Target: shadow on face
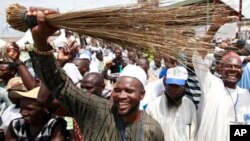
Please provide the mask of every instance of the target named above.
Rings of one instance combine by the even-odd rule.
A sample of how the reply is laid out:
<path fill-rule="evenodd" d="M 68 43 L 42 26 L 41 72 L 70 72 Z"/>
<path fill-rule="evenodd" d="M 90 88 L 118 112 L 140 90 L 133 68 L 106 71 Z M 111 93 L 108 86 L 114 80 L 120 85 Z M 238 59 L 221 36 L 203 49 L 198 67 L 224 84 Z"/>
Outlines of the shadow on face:
<path fill-rule="evenodd" d="M 0 79 L 3 79 L 4 80 L 14 76 L 14 75 L 16 72 L 17 71 L 13 68 L 12 70 L 9 65 L 10 64 L 8 64 L 2 63 L 4 64 L 0 64 Z"/>
<path fill-rule="evenodd" d="M 184 96 L 185 92 L 185 86 L 181 86 L 174 84 L 167 84 L 166 86 L 165 84 L 166 91 L 169 97 L 173 99 L 172 100 L 178 101 Z"/>
<path fill-rule="evenodd" d="M 26 98 L 22 98 L 20 102 L 20 106 L 21 110 L 20 112 L 24 119 L 26 123 L 32 124 L 39 123 L 43 120 L 46 115 L 46 110 L 45 112 L 44 107 L 40 106 L 36 100 L 37 99 Z"/>

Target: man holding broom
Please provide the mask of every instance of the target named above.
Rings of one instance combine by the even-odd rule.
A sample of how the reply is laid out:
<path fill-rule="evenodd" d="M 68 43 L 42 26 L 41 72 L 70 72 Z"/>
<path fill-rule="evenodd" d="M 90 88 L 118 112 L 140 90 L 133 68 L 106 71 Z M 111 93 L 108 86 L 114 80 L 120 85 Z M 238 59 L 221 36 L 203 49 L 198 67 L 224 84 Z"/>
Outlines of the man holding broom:
<path fill-rule="evenodd" d="M 241 88 L 237 86 L 237 82 L 241 79 L 242 73 L 242 63 L 239 55 L 234 52 L 230 51 L 222 55 L 219 64 L 221 68 L 218 72 L 221 76 L 219 78 L 211 73 L 209 67 L 210 65 L 207 63 L 206 52 L 203 47 L 194 52 L 192 59 L 193 64 L 195 72 L 198 78 L 203 93 L 201 96 L 201 100 L 199 104 L 197 115 L 199 126 L 196 139 L 198 141 L 230 141 L 230 125 L 239 125 L 246 124 L 248 121 L 247 117 L 250 115 L 250 98 L 249 91 Z M 221 16 L 212 16 L 212 23 L 206 34 L 203 38 L 202 41 L 206 43 L 212 40 L 212 39 L 221 26 L 228 22 L 232 20 L 236 20 L 239 18 L 236 16 L 229 16 L 225 17 Z"/>
<path fill-rule="evenodd" d="M 35 51 L 37 55 L 35 57 L 39 64 L 38 73 L 41 74 L 41 78 L 57 99 L 70 109 L 76 118 L 83 133 L 85 141 L 91 140 L 96 141 L 104 140 L 109 141 L 124 141 L 128 140 L 137 141 L 160 141 L 164 140 L 163 131 L 158 123 L 144 112 L 139 111 L 139 102 L 143 97 L 145 92 L 144 90 L 144 86 L 146 79 L 146 74 L 142 69 L 136 66 L 130 65 L 124 68 L 123 72 L 120 75 L 112 93 L 114 104 L 112 104 L 107 100 L 101 98 L 95 95 L 91 95 L 84 90 L 77 88 L 63 72 L 56 62 L 51 51 L 52 49 L 47 42 L 48 37 L 54 33 L 58 29 L 47 26 L 45 15 L 53 14 L 57 12 L 49 9 L 32 8 L 28 11 L 28 15 L 37 16 L 37 20 L 38 26 L 32 27 L 32 33 L 36 49 Z"/>

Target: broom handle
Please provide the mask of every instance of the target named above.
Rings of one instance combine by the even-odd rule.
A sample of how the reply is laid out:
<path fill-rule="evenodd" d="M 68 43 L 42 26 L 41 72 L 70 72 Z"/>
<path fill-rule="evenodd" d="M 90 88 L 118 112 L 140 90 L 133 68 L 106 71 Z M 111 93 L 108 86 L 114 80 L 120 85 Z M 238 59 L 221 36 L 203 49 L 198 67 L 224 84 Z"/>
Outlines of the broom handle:
<path fill-rule="evenodd" d="M 27 15 L 27 11 L 26 11 L 22 14 L 22 18 L 23 20 L 29 28 L 32 28 L 37 25 L 37 17 L 35 16 L 29 16 Z"/>

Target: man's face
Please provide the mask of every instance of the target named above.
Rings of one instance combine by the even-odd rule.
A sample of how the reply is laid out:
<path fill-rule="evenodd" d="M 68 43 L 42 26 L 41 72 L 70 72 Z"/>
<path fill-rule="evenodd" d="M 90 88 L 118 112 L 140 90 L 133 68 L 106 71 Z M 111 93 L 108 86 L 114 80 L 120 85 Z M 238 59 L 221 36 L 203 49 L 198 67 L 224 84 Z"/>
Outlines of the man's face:
<path fill-rule="evenodd" d="M 221 78 L 223 81 L 225 85 L 225 86 L 229 87 L 232 86 L 230 87 L 235 87 L 237 83 L 241 78 L 243 70 L 242 69 L 242 65 L 241 60 L 237 59 L 239 58 L 232 57 L 227 59 L 226 59 L 222 61 L 221 68 Z"/>
<path fill-rule="evenodd" d="M 99 54 L 96 56 L 99 61 L 103 61 L 103 54 Z"/>
<path fill-rule="evenodd" d="M 84 74 L 90 70 L 89 65 L 90 65 L 90 61 L 87 59 L 77 59 L 72 62 L 77 66 L 77 67 L 80 73 L 84 76 Z"/>
<path fill-rule="evenodd" d="M 154 59 L 155 64 L 158 68 L 161 67 L 161 57 L 158 55 L 156 55 Z"/>
<path fill-rule="evenodd" d="M 134 52 L 129 52 L 128 55 L 128 59 L 134 64 L 136 61 L 136 54 L 135 56 Z"/>
<path fill-rule="evenodd" d="M 117 111 L 120 116 L 125 116 L 135 112 L 139 110 L 139 104 L 143 97 L 145 93 L 145 92 L 142 85 L 139 80 L 136 79 L 132 77 L 122 76 L 124 77 L 120 77 L 116 83 L 115 87 L 113 88 L 112 95 L 114 102 L 115 108 L 116 106 Z"/>
<path fill-rule="evenodd" d="M 0 64 L 0 79 L 5 79 L 9 77 L 10 77 L 11 73 L 11 72 L 8 67 L 8 64 Z"/>
<path fill-rule="evenodd" d="M 86 89 L 89 93 L 94 94 L 98 96 L 101 96 L 102 92 L 104 88 L 104 86 L 103 88 L 104 84 L 103 85 L 102 87 L 101 85 L 96 83 L 95 80 L 89 81 L 91 79 L 83 79 L 83 81 L 81 83 L 81 88 Z"/>
<path fill-rule="evenodd" d="M 30 123 L 30 124 L 34 123 L 41 122 L 41 119 L 42 121 L 45 114 L 45 112 L 43 108 L 44 107 L 42 107 L 37 104 L 35 99 L 23 98 L 22 97 L 20 105 L 21 109 L 20 112 L 24 119 L 26 123 Z"/>
<path fill-rule="evenodd" d="M 121 59 L 122 58 L 122 54 L 121 50 L 117 49 L 115 51 L 115 55 L 117 59 Z"/>
<path fill-rule="evenodd" d="M 171 99 L 177 102 L 184 96 L 185 92 L 185 86 L 181 86 L 174 84 L 165 84 L 165 88 L 168 95 Z"/>
<path fill-rule="evenodd" d="M 147 60 L 143 59 L 139 59 L 137 62 L 137 65 L 141 67 L 142 69 L 143 67 L 143 70 L 147 73 L 149 68 L 149 64 Z"/>

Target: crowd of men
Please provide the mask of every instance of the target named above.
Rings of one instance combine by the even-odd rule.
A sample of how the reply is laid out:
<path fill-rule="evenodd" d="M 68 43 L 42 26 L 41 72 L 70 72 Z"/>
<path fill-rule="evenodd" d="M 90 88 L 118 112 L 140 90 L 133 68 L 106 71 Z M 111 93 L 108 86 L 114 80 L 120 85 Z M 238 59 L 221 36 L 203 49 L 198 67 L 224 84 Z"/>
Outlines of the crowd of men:
<path fill-rule="evenodd" d="M 216 48 L 212 57 L 198 49 L 194 51 L 192 59 L 193 67 L 188 67 L 186 55 L 182 53 L 173 61 L 167 60 L 157 53 L 152 60 L 137 50 L 128 50 L 87 37 L 76 37 L 68 31 L 65 37 L 69 40 L 61 46 L 55 46 L 46 41 L 57 29 L 50 27 L 46 24 L 45 15 L 56 13 L 57 11 L 42 9 L 30 9 L 27 14 L 37 16 L 37 25 L 31 29 L 34 42 L 34 50 L 29 52 L 30 60 L 21 60 L 19 46 L 13 42 L 6 47 L 6 55 L 8 59 L 0 61 L 0 77 L 1 81 L 0 94 L 0 124 L 1 140 L 56 140 L 97 141 L 101 140 L 108 141 L 164 141 L 187 141 L 191 140 L 202 141 L 229 141 L 229 124 L 250 124 L 250 118 L 250 80 L 249 61 L 250 45 L 249 41 L 240 40 L 227 44 L 223 41 L 215 42 Z M 219 29 L 212 26 L 208 29 L 215 32 L 210 32 L 204 37 L 204 41 L 212 39 L 212 35 Z M 217 28 L 225 23 L 214 21 Z M 80 38 L 78 43 L 76 39 Z"/>

